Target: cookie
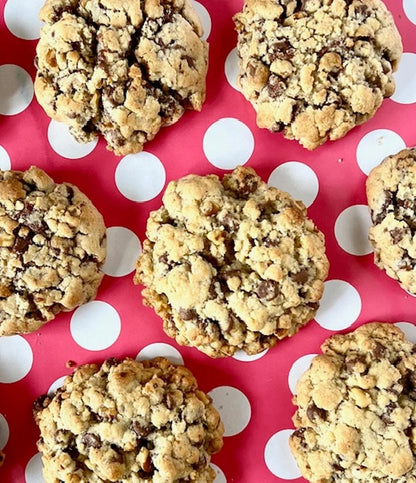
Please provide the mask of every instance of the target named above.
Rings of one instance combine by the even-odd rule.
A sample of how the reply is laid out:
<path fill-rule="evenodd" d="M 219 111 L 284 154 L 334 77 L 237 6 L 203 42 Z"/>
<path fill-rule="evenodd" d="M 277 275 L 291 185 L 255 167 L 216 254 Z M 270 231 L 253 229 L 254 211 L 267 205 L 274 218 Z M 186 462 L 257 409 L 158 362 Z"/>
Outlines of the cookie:
<path fill-rule="evenodd" d="M 153 307 L 162 318 L 165 332 L 182 345 L 193 346 L 212 357 L 229 356 L 241 349 L 250 354 L 255 354 L 275 345 L 277 341 L 294 334 L 305 324 L 313 318 L 318 308 L 328 270 L 323 235 L 307 217 L 304 205 L 278 189 L 267 186 L 251 168 L 239 167 L 221 180 L 215 175 L 202 176 L 192 175 L 170 182 L 163 197 L 164 206 L 150 214 L 142 253 L 137 262 L 135 281 L 144 285 L 143 296 L 146 305 Z"/>
<path fill-rule="evenodd" d="M 144 482 L 163 483 L 188 482 L 209 483 L 214 481 L 216 472 L 209 466 L 211 454 L 218 452 L 222 446 L 223 425 L 210 397 L 197 388 L 197 381 L 186 367 L 173 365 L 164 357 L 140 362 L 130 359 L 119 360 L 109 359 L 101 365 L 93 364 L 80 366 L 65 381 L 63 387 L 52 396 L 43 396 L 35 402 L 34 413 L 41 435 L 37 445 L 42 455 L 44 479 L 48 483 L 97 482 Z"/>
<path fill-rule="evenodd" d="M 106 229 L 101 215 L 86 196 L 75 186 L 68 183 L 56 184 L 44 171 L 34 166 L 26 171 L 0 171 L 0 335 L 10 335 L 35 331 L 62 311 L 69 311 L 95 297 L 103 275 L 100 269 L 104 262 L 106 251 Z"/>
<path fill-rule="evenodd" d="M 304 477 L 312 483 L 355 483 L 362 482 L 411 483 L 416 481 L 415 437 L 416 431 L 416 346 L 406 339 L 404 333 L 393 324 L 369 323 L 348 334 L 331 336 L 322 346 L 323 354 L 315 357 L 310 367 L 299 380 L 294 402 L 298 407 L 293 419 L 296 429 L 290 439 L 290 447 Z"/>
<path fill-rule="evenodd" d="M 118 0 L 47 0 L 40 13 L 40 19 L 44 23 L 37 48 L 35 92 L 40 104 L 51 118 L 67 124 L 72 135 L 81 143 L 89 142 L 101 134 L 106 140 L 108 149 L 120 156 L 141 151 L 144 143 L 154 138 L 161 128 L 177 122 L 186 109 L 200 110 L 205 97 L 205 83 L 207 68 L 207 43 L 201 39 L 202 27 L 190 0 L 149 0 L 126 2 Z"/>
<path fill-rule="evenodd" d="M 243 9 L 234 18 L 238 36 L 238 48 L 240 71 L 238 82 L 242 92 L 256 110 L 258 126 L 274 132 L 282 132 L 286 138 L 298 140 L 305 148 L 312 150 L 327 141 L 341 138 L 355 126 L 363 123 L 372 117 L 380 106 L 384 98 L 391 96 L 396 88 L 392 73 L 397 70 L 402 51 L 401 39 L 392 16 L 380 0 L 246 0 Z"/>
<path fill-rule="evenodd" d="M 416 230 L 416 148 L 405 149 L 394 155 L 388 157 L 371 171 L 367 179 L 366 186 L 367 197 L 373 225 L 369 229 L 369 240 L 374 249 L 374 262 L 380 269 L 384 269 L 389 276 L 398 281 L 402 288 L 416 295 L 416 248 L 414 242 L 414 237 Z"/>

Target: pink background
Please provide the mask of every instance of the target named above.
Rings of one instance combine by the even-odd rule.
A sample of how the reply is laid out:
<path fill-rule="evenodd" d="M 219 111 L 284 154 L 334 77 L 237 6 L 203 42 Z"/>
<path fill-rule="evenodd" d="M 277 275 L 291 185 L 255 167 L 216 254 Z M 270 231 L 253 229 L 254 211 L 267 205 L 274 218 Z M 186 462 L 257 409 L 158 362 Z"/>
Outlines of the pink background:
<path fill-rule="evenodd" d="M 190 173 L 222 175 L 241 161 L 253 167 L 266 182 L 274 169 L 291 161 L 302 163 L 308 173 L 316 175 L 318 192 L 307 212 L 326 236 L 328 259 L 331 265 L 323 304 L 316 321 L 312 321 L 293 338 L 282 342 L 257 360 L 244 361 L 233 358 L 213 360 L 194 349 L 179 346 L 164 334 L 160 320 L 151 310 L 142 306 L 140 291 L 132 282 L 133 272 L 123 276 L 105 275 L 97 297 L 114 316 L 111 307 L 118 313 L 121 323 L 120 333 L 103 350 L 91 350 L 77 343 L 71 331 L 73 313 L 62 314 L 38 332 L 14 340 L 18 344 L 23 338 L 29 345 L 25 355 L 33 353 L 33 361 L 17 382 L 5 382 L 8 372 L 21 363 L 21 355 L 12 350 L 15 342 L 0 340 L 0 447 L 4 446 L 6 460 L 0 471 L 0 482 L 41 483 L 36 446 L 38 431 L 32 418 L 31 407 L 34 399 L 47 391 L 53 382 L 70 371 L 65 364 L 70 359 L 78 364 L 101 361 L 108 357 L 135 356 L 151 343 L 164 343 L 176 348 L 197 378 L 202 389 L 213 394 L 217 407 L 224 412 L 224 420 L 229 436 L 224 437 L 224 449 L 211 460 L 219 468 L 216 483 L 232 482 L 251 483 L 258 482 L 303 481 L 287 452 L 283 430 L 293 429 L 291 418 L 294 411 L 288 380 L 292 365 L 303 355 L 317 353 L 323 340 L 336 331 L 349 330 L 369 321 L 410 322 L 404 326 L 415 343 L 416 300 L 373 265 L 373 257 L 364 244 L 368 220 L 364 187 L 367 174 L 360 168 L 360 148 L 365 148 L 367 162 L 376 165 L 383 150 L 396 151 L 390 139 L 395 139 L 408 146 L 416 145 L 415 117 L 416 113 L 416 7 L 414 1 L 389 0 L 385 2 L 392 12 L 403 39 L 406 61 L 399 67 L 397 100 L 387 99 L 372 120 L 351 132 L 342 140 L 327 144 L 310 153 L 294 142 L 256 127 L 253 109 L 227 79 L 225 72 L 226 59 L 237 43 L 231 16 L 242 8 L 242 0 L 201 0 L 197 5 L 205 14 L 204 21 L 210 46 L 210 61 L 207 85 L 207 98 L 201 113 L 189 112 L 175 125 L 159 133 L 155 140 L 145 146 L 145 151 L 157 157 L 166 172 L 166 182 Z M 160 207 L 162 191 L 145 202 L 129 200 L 115 182 L 116 171 L 124 160 L 107 151 L 102 139 L 90 154 L 71 160 L 52 149 L 48 135 L 50 121 L 34 97 L 20 113 L 7 112 L 5 96 L 13 96 L 9 87 L 2 84 L 2 68 L 8 64 L 19 66 L 35 79 L 34 57 L 37 39 L 21 38 L 18 34 L 31 19 L 34 0 L 0 0 L 0 159 L 3 168 L 23 170 L 34 164 L 43 168 L 58 182 L 67 181 L 78 185 L 103 214 L 107 227 L 125 227 L 143 241 L 146 221 L 149 211 Z M 208 129 L 220 119 L 225 119 L 222 132 L 226 170 L 215 166 L 210 162 L 208 137 L 204 151 L 204 138 Z M 254 146 L 242 153 L 233 151 L 240 143 L 238 133 L 227 129 L 245 126 L 252 133 Z M 234 397 L 236 393 L 229 388 L 235 388 L 247 397 L 250 410 Z M 117 262 L 124 249 L 121 245 L 120 250 L 108 255 Z M 335 224 L 340 215 L 341 236 L 335 236 Z M 343 211 L 353 206 L 351 218 L 342 218 Z M 139 165 L 143 157 L 131 158 L 131 163 Z M 235 55 L 231 54 L 228 65 L 234 66 Z M 21 9 L 21 19 L 12 13 Z M 140 171 L 147 173 L 145 162 Z"/>

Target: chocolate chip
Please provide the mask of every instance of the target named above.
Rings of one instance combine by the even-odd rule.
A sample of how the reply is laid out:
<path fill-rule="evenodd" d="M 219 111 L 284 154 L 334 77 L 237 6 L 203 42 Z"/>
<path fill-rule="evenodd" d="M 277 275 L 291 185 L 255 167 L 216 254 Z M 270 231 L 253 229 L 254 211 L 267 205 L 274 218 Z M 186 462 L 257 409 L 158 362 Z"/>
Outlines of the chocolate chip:
<path fill-rule="evenodd" d="M 188 309 L 180 308 L 179 310 L 179 314 L 182 319 L 186 321 L 194 319 L 197 317 L 197 313 L 195 309 Z"/>
<path fill-rule="evenodd" d="M 22 237 L 17 237 L 13 245 L 12 250 L 18 254 L 22 254 L 26 251 L 28 246 L 29 246 L 31 239 L 30 237 L 20 238 Z"/>
<path fill-rule="evenodd" d="M 366 365 L 366 359 L 364 355 L 358 355 L 346 361 L 346 368 L 348 372 L 355 372 L 358 370 L 356 368 L 357 364 L 362 364 Z"/>
<path fill-rule="evenodd" d="M 395 227 L 390 233 L 392 239 L 395 244 L 399 243 L 403 238 L 405 233 L 405 229 Z"/>
<path fill-rule="evenodd" d="M 377 213 L 372 213 L 372 215 L 373 223 L 378 224 L 379 224 L 383 221 L 387 214 L 390 206 L 392 204 L 393 198 L 393 194 L 389 191 L 384 190 L 384 196 L 385 200 L 382 206 L 380 211 L 376 214 Z"/>
<path fill-rule="evenodd" d="M 391 424 L 393 423 L 390 416 L 391 416 L 391 413 L 397 408 L 397 404 L 392 402 L 387 406 L 386 407 L 384 412 L 381 416 L 382 421 L 386 424 Z"/>
<path fill-rule="evenodd" d="M 274 43 L 270 48 L 271 52 L 269 53 L 270 61 L 272 62 L 277 59 L 282 60 L 290 60 L 295 55 L 295 50 L 288 40 L 282 40 Z"/>
<path fill-rule="evenodd" d="M 158 261 L 161 263 L 165 264 L 169 264 L 168 254 L 166 253 L 162 254 L 164 255 L 159 256 Z"/>
<path fill-rule="evenodd" d="M 34 413 L 40 412 L 44 409 L 50 404 L 51 400 L 50 396 L 46 394 L 40 396 L 34 401 L 33 405 L 33 409 Z"/>
<path fill-rule="evenodd" d="M 137 421 L 133 421 L 131 425 L 131 429 L 132 429 L 139 439 L 146 438 L 151 432 L 151 427 L 142 425 L 138 422 Z"/>
<path fill-rule="evenodd" d="M 92 433 L 86 433 L 81 437 L 81 442 L 89 448 L 91 447 L 93 448 L 97 448 L 101 447 L 101 442 L 100 438 L 96 435 Z"/>
<path fill-rule="evenodd" d="M 165 401 L 166 407 L 170 410 L 172 410 L 175 406 L 175 400 L 172 394 L 171 393 L 167 393 L 165 396 Z"/>
<path fill-rule="evenodd" d="M 233 218 L 232 216 L 227 214 L 224 217 L 221 221 L 222 224 L 226 230 L 230 233 L 231 233 L 237 230 L 238 226 L 238 221 Z"/>
<path fill-rule="evenodd" d="M 309 278 L 309 273 L 307 269 L 303 269 L 298 272 L 294 274 L 291 274 L 291 279 L 296 283 L 301 284 L 305 284 Z"/>
<path fill-rule="evenodd" d="M 317 419 L 320 419 L 325 421 L 327 418 L 327 412 L 323 409 L 319 408 L 313 403 L 309 405 L 306 412 L 309 419 L 313 422 Z"/>
<path fill-rule="evenodd" d="M 277 283 L 271 280 L 263 280 L 265 281 L 261 281 L 257 287 L 256 293 L 261 299 L 265 299 L 266 301 L 270 301 L 274 299 L 279 295 L 280 291 L 279 287 Z"/>
<path fill-rule="evenodd" d="M 149 453 L 146 459 L 142 464 L 142 468 L 145 473 L 151 473 L 153 470 L 153 466 L 150 454 Z"/>
<path fill-rule="evenodd" d="M 270 75 L 267 86 L 268 93 L 271 98 L 274 99 L 280 96 L 284 93 L 286 89 L 286 85 L 282 79 L 278 76 L 274 75 Z"/>
<path fill-rule="evenodd" d="M 384 358 L 387 352 L 387 351 L 386 347 L 377 341 L 375 341 L 374 346 L 372 352 L 374 356 L 377 360 Z"/>
<path fill-rule="evenodd" d="M 369 11 L 368 7 L 364 3 L 360 3 L 355 6 L 355 12 L 357 15 L 364 16 L 368 17 L 368 11 Z"/>
<path fill-rule="evenodd" d="M 343 473 L 345 471 L 343 467 L 336 463 L 333 463 L 332 466 L 334 470 L 338 473 L 342 472 Z"/>

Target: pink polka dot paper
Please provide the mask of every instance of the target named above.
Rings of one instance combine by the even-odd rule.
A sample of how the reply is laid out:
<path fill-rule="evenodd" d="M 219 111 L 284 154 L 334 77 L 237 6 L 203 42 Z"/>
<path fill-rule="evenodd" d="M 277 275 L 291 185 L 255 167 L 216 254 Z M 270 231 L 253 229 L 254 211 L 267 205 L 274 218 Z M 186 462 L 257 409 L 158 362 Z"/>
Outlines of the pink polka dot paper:
<path fill-rule="evenodd" d="M 343 139 L 309 152 L 295 143 L 256 127 L 254 111 L 241 95 L 235 81 L 238 70 L 235 32 L 231 16 L 242 8 L 242 0 L 194 0 L 210 46 L 210 63 L 207 86 L 207 99 L 201 113 L 189 112 L 176 124 L 164 130 L 138 155 L 118 157 L 107 151 L 102 140 L 84 145 L 74 142 L 65 126 L 50 120 L 38 104 L 33 94 L 35 48 L 41 26 L 37 17 L 42 0 L 0 0 L 0 168 L 23 170 L 34 164 L 45 170 L 58 182 L 67 181 L 79 185 L 103 214 L 107 226 L 108 258 L 104 267 L 105 276 L 96 300 L 70 313 L 62 314 L 35 334 L 0 338 L 0 447 L 6 454 L 5 464 L 0 470 L 0 481 L 7 483 L 42 483 L 41 462 L 36 446 L 38 432 L 32 417 L 31 407 L 35 397 L 61 386 L 64 376 L 71 371 L 65 364 L 70 360 L 78 364 L 101 361 L 108 357 L 130 356 L 138 359 L 163 355 L 177 363 L 185 363 L 194 373 L 204 391 L 209 392 L 225 422 L 225 447 L 212 461 L 217 483 L 235 483 L 303 481 L 288 448 L 288 438 L 293 430 L 291 400 L 296 389 L 296 382 L 325 338 L 335 332 L 349 330 L 369 321 L 380 320 L 396 323 L 416 342 L 416 300 L 374 266 L 366 234 L 369 224 L 364 185 L 369 171 L 385 157 L 407 146 L 416 146 L 416 43 L 416 5 L 414 0 L 386 0 L 402 35 L 405 53 L 396 76 L 397 90 L 393 97 L 385 102 L 372 120 L 352 131 Z M 222 175 L 240 164 L 254 167 L 268 184 L 288 191 L 308 205 L 308 214 L 325 234 L 331 266 L 321 306 L 314 320 L 296 336 L 261 354 L 250 357 L 241 352 L 226 360 L 213 360 L 194 349 L 181 347 L 163 333 L 160 319 L 150 309 L 143 307 L 139 288 L 132 281 L 135 261 L 141 250 L 148 212 L 159 207 L 163 191 L 169 181 L 189 173 Z"/>

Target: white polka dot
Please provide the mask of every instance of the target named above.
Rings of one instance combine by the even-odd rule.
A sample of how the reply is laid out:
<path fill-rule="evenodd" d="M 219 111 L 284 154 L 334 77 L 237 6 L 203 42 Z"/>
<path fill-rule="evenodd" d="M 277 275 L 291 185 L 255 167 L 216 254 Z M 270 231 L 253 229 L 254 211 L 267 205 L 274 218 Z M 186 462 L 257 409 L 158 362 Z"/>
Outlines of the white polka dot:
<path fill-rule="evenodd" d="M 174 347 L 169 344 L 163 343 L 153 343 L 144 347 L 137 355 L 136 360 L 140 361 L 157 357 L 164 357 L 174 364 L 183 365 L 184 363 L 182 356 L 178 350 Z"/>
<path fill-rule="evenodd" d="M 124 227 L 118 226 L 107 228 L 107 255 L 105 263 L 102 268 L 103 272 L 108 275 L 115 277 L 121 277 L 130 273 L 134 270 L 136 261 L 141 251 L 141 246 L 140 241 L 134 232 Z"/>
<path fill-rule="evenodd" d="M 301 357 L 294 362 L 289 372 L 288 377 L 288 384 L 292 394 L 296 394 L 296 387 L 299 379 L 305 371 L 309 368 L 312 361 L 317 354 L 308 354 Z"/>
<path fill-rule="evenodd" d="M 8 28 L 16 37 L 27 40 L 31 40 L 38 39 L 40 34 L 40 29 L 42 25 L 41 21 L 39 19 L 39 13 L 40 9 L 44 3 L 44 0 L 7 0 L 4 10 L 4 16 L 5 22 Z"/>
<path fill-rule="evenodd" d="M 211 462 L 211 467 L 214 469 L 216 477 L 215 478 L 213 483 L 227 483 L 227 481 L 225 476 L 222 470 L 216 465 L 212 463 Z"/>
<path fill-rule="evenodd" d="M 271 472 L 276 476 L 283 479 L 289 480 L 301 477 L 301 473 L 291 452 L 289 446 L 289 438 L 294 431 L 290 429 L 285 429 L 274 434 L 267 442 L 264 453 L 264 457 L 266 465 Z"/>
<path fill-rule="evenodd" d="M 414 324 L 407 322 L 398 322 L 393 325 L 395 325 L 403 331 L 407 339 L 414 344 L 416 344 L 416 327 Z"/>
<path fill-rule="evenodd" d="M 291 194 L 296 200 L 301 200 L 308 208 L 314 201 L 318 193 L 319 187 L 318 179 L 315 173 L 310 167 L 303 163 L 295 161 L 291 161 L 283 164 L 274 169 L 268 180 L 269 185 Z"/>
<path fill-rule="evenodd" d="M 403 8 L 405 13 L 408 18 L 412 23 L 416 24 L 416 4 L 415 0 L 403 0 Z"/>
<path fill-rule="evenodd" d="M 10 433 L 9 428 L 9 426 L 6 419 L 5 418 L 1 413 L 0 416 L 0 449 L 3 449 L 6 445 L 8 441 Z"/>
<path fill-rule="evenodd" d="M 130 200 L 140 202 L 144 202 L 155 198 L 163 189 L 166 179 L 166 174 L 164 166 L 156 156 L 147 152 L 139 152 L 141 153 L 128 155 L 121 159 L 116 169 L 115 176 L 115 180 L 117 187 L 122 194 L 124 196 Z"/>
<path fill-rule="evenodd" d="M 328 330 L 336 331 L 350 327 L 357 319 L 361 311 L 362 304 L 360 296 L 357 290 L 348 282 L 341 280 L 331 280 L 325 282 L 324 292 L 319 309 L 315 317 L 316 322 L 322 327 Z"/>
<path fill-rule="evenodd" d="M 416 297 L 416 294 L 414 294 L 406 290 L 405 291 L 406 293 L 413 297 Z"/>
<path fill-rule="evenodd" d="M 43 466 L 40 453 L 37 453 L 31 458 L 26 466 L 25 471 L 25 479 L 26 483 L 45 483 L 42 472 Z"/>
<path fill-rule="evenodd" d="M 204 136 L 203 143 L 203 150 L 210 163 L 221 169 L 233 169 L 239 165 L 243 165 L 248 161 L 252 154 L 254 149 L 254 138 L 249 128 L 243 123 L 237 119 L 233 118 L 222 118 L 211 125 L 207 130 Z"/>
<path fill-rule="evenodd" d="M 237 434 L 244 430 L 251 418 L 251 407 L 248 399 L 242 391 L 230 386 L 219 386 L 210 391 L 209 394 L 213 400 L 213 404 L 218 411 L 224 425 L 224 436 L 232 436 Z"/>
<path fill-rule="evenodd" d="M 47 392 L 48 395 L 53 395 L 57 390 L 57 389 L 61 388 L 67 376 L 64 375 L 59 378 L 52 383 Z"/>
<path fill-rule="evenodd" d="M 30 372 L 33 362 L 33 354 L 32 349 L 28 342 L 22 337 L 18 335 L 14 335 L 12 336 L 4 337 L 0 338 L 0 383 L 14 383 L 24 378 Z"/>
<path fill-rule="evenodd" d="M 208 11 L 207 10 L 202 4 L 197 1 L 193 1 L 193 5 L 200 19 L 203 29 L 203 34 L 201 38 L 206 41 L 210 34 L 212 25 L 211 18 Z"/>
<path fill-rule="evenodd" d="M 353 205 L 342 211 L 335 222 L 335 236 L 340 247 L 349 254 L 360 256 L 367 255 L 373 251 L 368 239 L 368 235 L 369 229 L 372 224 L 369 210 L 367 205 Z"/>
<path fill-rule="evenodd" d="M 96 351 L 105 349 L 111 346 L 117 339 L 120 333 L 121 327 L 121 321 L 118 312 L 108 303 L 101 301 L 92 301 L 76 309 L 72 316 L 70 326 L 71 333 L 76 343 L 87 350 Z"/>
<path fill-rule="evenodd" d="M 15 115 L 25 110 L 30 104 L 33 98 L 34 90 L 32 79 L 26 70 L 14 64 L 5 64 L 0 66 L 0 114 L 7 115 Z"/>
<path fill-rule="evenodd" d="M 11 163 L 10 158 L 8 153 L 3 146 L 0 145 L 0 169 L 5 170 L 9 170 L 11 167 Z"/>
<path fill-rule="evenodd" d="M 94 150 L 98 142 L 98 138 L 90 142 L 84 144 L 79 142 L 70 134 L 68 126 L 66 124 L 51 120 L 48 129 L 48 139 L 51 146 L 54 151 L 61 156 L 70 159 L 79 159 L 88 155 Z"/>
<path fill-rule="evenodd" d="M 406 145 L 402 138 L 396 132 L 385 129 L 379 129 L 367 133 L 360 141 L 357 147 L 356 156 L 359 167 L 367 176 L 373 168 L 377 166 L 388 156 L 395 154 L 406 147 Z"/>
<path fill-rule="evenodd" d="M 407 52 L 402 55 L 398 70 L 394 75 L 396 83 L 396 88 L 395 92 L 391 97 L 392 100 L 401 104 L 411 104 L 416 102 L 416 53 L 411 53 Z"/>
<path fill-rule="evenodd" d="M 227 81 L 235 90 L 241 91 L 237 83 L 237 78 L 240 70 L 239 68 L 237 48 L 231 50 L 226 59 L 224 68 Z"/>
<path fill-rule="evenodd" d="M 238 350 L 232 357 L 237 360 L 239 361 L 246 362 L 250 362 L 255 361 L 263 357 L 268 351 L 268 349 L 265 349 L 265 350 L 257 354 L 252 355 L 248 355 L 245 351 L 241 350 Z"/>

